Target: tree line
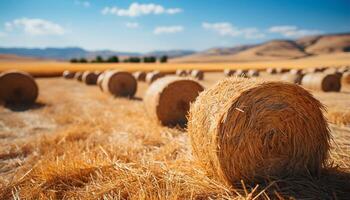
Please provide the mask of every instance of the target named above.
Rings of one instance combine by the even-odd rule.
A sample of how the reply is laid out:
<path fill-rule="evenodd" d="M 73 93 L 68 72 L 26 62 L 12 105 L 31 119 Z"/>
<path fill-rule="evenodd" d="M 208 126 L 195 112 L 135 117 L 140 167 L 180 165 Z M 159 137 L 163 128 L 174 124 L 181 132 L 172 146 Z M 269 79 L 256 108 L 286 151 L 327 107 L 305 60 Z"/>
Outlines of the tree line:
<path fill-rule="evenodd" d="M 70 62 L 73 63 L 117 63 L 121 62 L 126 63 L 155 63 L 158 61 L 161 63 L 166 63 L 168 59 L 168 56 L 165 55 L 158 58 L 154 56 L 136 57 L 137 56 L 127 58 L 122 60 L 120 60 L 118 56 L 112 56 L 105 59 L 101 56 L 96 56 L 96 58 L 90 61 L 85 58 L 74 58 L 70 59 Z"/>

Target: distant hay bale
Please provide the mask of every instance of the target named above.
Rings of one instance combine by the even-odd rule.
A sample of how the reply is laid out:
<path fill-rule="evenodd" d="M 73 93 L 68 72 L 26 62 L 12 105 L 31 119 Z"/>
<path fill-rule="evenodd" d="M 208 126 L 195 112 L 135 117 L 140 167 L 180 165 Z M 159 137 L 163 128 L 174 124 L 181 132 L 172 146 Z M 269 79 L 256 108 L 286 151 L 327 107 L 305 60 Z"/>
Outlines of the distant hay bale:
<path fill-rule="evenodd" d="M 237 70 L 229 69 L 225 69 L 224 71 L 224 75 L 228 77 L 233 76 L 235 75 L 236 71 Z"/>
<path fill-rule="evenodd" d="M 274 68 L 267 68 L 266 71 L 268 74 L 276 74 L 277 72 L 278 71 Z"/>
<path fill-rule="evenodd" d="M 177 70 L 176 71 L 176 75 L 182 77 L 187 77 L 185 76 L 189 75 L 187 71 L 185 70 L 179 69 Z"/>
<path fill-rule="evenodd" d="M 190 103 L 194 101 L 198 95 L 203 89 L 202 85 L 195 80 L 186 78 L 174 77 L 169 76 L 159 79 L 150 85 L 144 97 L 145 106 L 146 110 L 150 117 L 156 121 L 159 121 L 162 125 L 169 126 L 174 126 L 178 125 L 183 126 L 188 122 L 186 117 L 190 106 Z"/>
<path fill-rule="evenodd" d="M 74 76 L 75 79 L 79 81 L 82 81 L 82 77 L 83 73 L 81 72 L 76 72 Z"/>
<path fill-rule="evenodd" d="M 322 72 L 326 70 L 328 68 L 326 67 L 313 67 L 315 68 L 311 68 L 305 69 L 305 73 L 311 73 Z"/>
<path fill-rule="evenodd" d="M 65 70 L 62 75 L 64 78 L 69 79 L 73 79 L 75 75 L 75 73 L 71 71 Z"/>
<path fill-rule="evenodd" d="M 237 71 L 236 69 L 235 76 L 243 77 L 247 77 L 248 70 L 238 69 Z"/>
<path fill-rule="evenodd" d="M 143 82 L 146 80 L 146 74 L 147 76 L 146 72 L 142 71 L 136 71 L 138 72 L 134 72 L 133 75 L 134 76 L 136 80 L 140 81 L 144 81 Z"/>
<path fill-rule="evenodd" d="M 276 68 L 276 73 L 278 74 L 285 73 L 290 71 L 290 69 L 282 68 Z"/>
<path fill-rule="evenodd" d="M 290 72 L 290 74 L 303 74 L 303 70 L 301 69 L 291 69 Z"/>
<path fill-rule="evenodd" d="M 147 73 L 146 78 L 146 82 L 150 84 L 154 82 L 156 80 L 165 76 L 164 74 L 158 71 L 153 71 L 155 72 L 151 72 Z"/>
<path fill-rule="evenodd" d="M 301 82 L 302 86 L 303 86 L 309 89 L 316 90 L 325 91 L 323 92 L 336 91 L 336 92 L 340 91 L 341 87 L 340 76 L 335 74 L 319 73 L 314 73 L 312 74 L 307 74 L 303 77 Z"/>
<path fill-rule="evenodd" d="M 192 77 L 199 80 L 203 80 L 204 76 L 204 72 L 200 70 L 192 70 L 191 74 L 191 78 Z"/>
<path fill-rule="evenodd" d="M 257 181 L 264 179 L 297 175 L 319 174 L 321 167 L 325 165 L 330 146 L 330 135 L 327 123 L 321 111 L 323 107 L 320 102 L 304 89 L 297 85 L 280 82 L 263 82 L 259 80 L 244 79 L 235 77 L 226 79 L 201 93 L 189 110 L 188 131 L 191 141 L 193 153 L 210 175 L 216 176 L 230 184 L 240 180 Z"/>
<path fill-rule="evenodd" d="M 259 75 L 260 74 L 258 70 L 252 69 L 248 71 L 247 74 L 248 77 L 258 77 Z"/>
<path fill-rule="evenodd" d="M 39 91 L 38 86 L 34 78 L 29 74 L 25 72 L 17 71 L 7 71 L 0 74 L 0 100 L 8 104 L 23 105 L 28 105 L 33 104 L 36 100 L 38 96 Z"/>
<path fill-rule="evenodd" d="M 101 84 L 102 90 L 103 91 L 107 93 L 111 94 L 115 96 L 129 97 L 133 97 L 135 95 L 137 88 L 137 81 L 132 74 L 128 73 L 129 72 L 120 71 L 112 70 L 114 71 L 109 71 L 105 72 L 103 76 L 104 76 Z"/>
<path fill-rule="evenodd" d="M 90 85 L 96 85 L 97 81 L 99 75 L 97 73 L 89 71 L 85 71 L 87 72 L 84 72 L 82 76 L 82 80 L 85 84 Z"/>
<path fill-rule="evenodd" d="M 301 84 L 301 82 L 303 75 L 301 74 L 297 74 L 285 73 L 287 74 L 283 74 L 281 78 L 281 81 L 288 82 L 288 83 Z"/>

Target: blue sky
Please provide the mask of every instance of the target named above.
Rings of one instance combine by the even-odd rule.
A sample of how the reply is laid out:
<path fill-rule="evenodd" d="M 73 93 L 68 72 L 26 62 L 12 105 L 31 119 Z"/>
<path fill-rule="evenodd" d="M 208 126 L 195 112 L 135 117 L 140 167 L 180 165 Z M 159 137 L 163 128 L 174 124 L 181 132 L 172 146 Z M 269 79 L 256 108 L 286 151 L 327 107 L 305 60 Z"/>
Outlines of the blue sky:
<path fill-rule="evenodd" d="M 147 0 L 132 1 L 126 0 L 0 0 L 0 46 L 11 47 L 81 47 L 91 50 L 97 50 L 108 49 L 120 51 L 139 52 L 146 52 L 154 50 L 186 49 L 201 50 L 213 47 L 258 43 L 273 39 L 291 39 L 313 34 L 328 33 L 350 32 L 350 0 L 228 0 Z"/>

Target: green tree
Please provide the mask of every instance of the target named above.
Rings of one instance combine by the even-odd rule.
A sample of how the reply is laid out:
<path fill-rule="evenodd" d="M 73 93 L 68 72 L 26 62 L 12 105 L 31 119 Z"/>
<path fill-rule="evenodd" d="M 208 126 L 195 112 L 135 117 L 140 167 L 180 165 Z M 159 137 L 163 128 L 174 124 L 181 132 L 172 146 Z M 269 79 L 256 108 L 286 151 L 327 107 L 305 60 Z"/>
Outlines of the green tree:
<path fill-rule="evenodd" d="M 129 59 L 128 59 L 130 63 L 140 63 L 141 61 L 142 60 L 138 57 L 129 57 Z"/>
<path fill-rule="evenodd" d="M 69 60 L 71 61 L 69 62 L 74 63 L 78 63 L 78 59 L 74 58 L 73 58 Z"/>
<path fill-rule="evenodd" d="M 156 57 L 152 56 L 148 56 L 150 57 L 144 57 L 143 60 L 144 63 L 155 63 L 156 61 Z"/>
<path fill-rule="evenodd" d="M 102 57 L 103 56 L 96 56 L 95 62 L 99 63 L 103 63 L 104 61 Z"/>
<path fill-rule="evenodd" d="M 161 64 L 162 63 L 166 63 L 168 59 L 168 56 L 167 55 L 163 55 L 160 59 Z"/>
<path fill-rule="evenodd" d="M 116 56 L 112 56 L 108 58 L 107 61 L 107 62 L 112 63 L 118 63 L 119 62 L 119 58 Z"/>
<path fill-rule="evenodd" d="M 87 60 L 84 58 L 82 58 L 78 61 L 81 63 L 87 63 Z"/>

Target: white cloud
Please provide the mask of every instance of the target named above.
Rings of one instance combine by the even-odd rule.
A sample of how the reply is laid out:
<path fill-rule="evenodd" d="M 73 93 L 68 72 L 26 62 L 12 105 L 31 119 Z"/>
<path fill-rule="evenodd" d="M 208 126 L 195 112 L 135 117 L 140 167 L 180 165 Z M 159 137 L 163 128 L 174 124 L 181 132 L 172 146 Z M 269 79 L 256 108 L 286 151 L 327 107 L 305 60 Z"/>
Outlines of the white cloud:
<path fill-rule="evenodd" d="M 139 27 L 139 24 L 136 22 L 127 22 L 126 25 L 127 29 L 128 28 L 134 29 Z"/>
<path fill-rule="evenodd" d="M 183 10 L 179 8 L 171 8 L 167 9 L 165 8 L 161 5 L 153 4 L 154 3 L 146 4 L 133 3 L 126 9 L 121 9 L 117 7 L 106 7 L 102 10 L 102 14 L 107 15 L 107 14 L 120 16 L 135 17 L 141 16 L 144 15 L 149 15 L 154 14 L 152 15 L 167 14 L 176 14 L 182 12 Z"/>
<path fill-rule="evenodd" d="M 4 37 L 8 35 L 4 32 L 0 32 L 0 37 Z"/>
<path fill-rule="evenodd" d="M 286 26 L 274 26 L 269 28 L 268 31 L 268 32 L 273 33 L 277 33 L 282 35 L 286 37 L 300 37 L 308 35 L 315 35 L 320 34 L 323 32 L 319 30 L 314 30 L 300 29 L 296 26 L 284 25 Z"/>
<path fill-rule="evenodd" d="M 22 30 L 27 34 L 36 36 L 37 35 L 62 35 L 66 32 L 63 27 L 62 27 L 58 24 L 43 19 L 27 18 L 19 18 L 21 19 L 16 19 L 11 22 L 6 22 L 5 24 L 5 28 L 7 31 L 11 31 L 17 28 Z"/>
<path fill-rule="evenodd" d="M 86 7 L 86 8 L 91 6 L 90 2 L 88 1 L 75 0 L 75 4 L 81 6 Z"/>
<path fill-rule="evenodd" d="M 154 30 L 154 34 L 158 35 L 161 34 L 168 34 L 181 32 L 185 29 L 181 26 L 164 26 L 160 27 L 156 27 Z"/>
<path fill-rule="evenodd" d="M 234 26 L 230 23 L 229 22 L 225 22 L 213 23 L 203 22 L 202 25 L 203 28 L 209 30 L 211 30 L 217 33 L 222 36 L 228 36 L 235 37 L 242 36 L 247 39 L 256 39 L 265 37 L 265 35 L 256 28 L 247 28 L 241 29 Z"/>

